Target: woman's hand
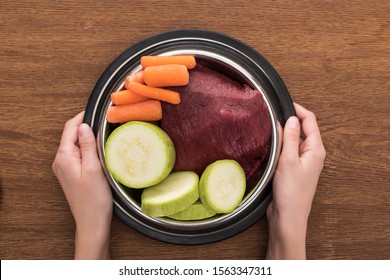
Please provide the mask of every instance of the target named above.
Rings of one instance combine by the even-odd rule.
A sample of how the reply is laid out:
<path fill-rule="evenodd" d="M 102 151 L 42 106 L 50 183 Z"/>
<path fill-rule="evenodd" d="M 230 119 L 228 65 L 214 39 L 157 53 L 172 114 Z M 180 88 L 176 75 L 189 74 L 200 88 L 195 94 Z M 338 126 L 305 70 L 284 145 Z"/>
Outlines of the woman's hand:
<path fill-rule="evenodd" d="M 306 259 L 306 250 L 305 246 L 306 238 L 307 223 L 320 174 L 323 167 L 326 154 L 322 141 L 315 115 L 298 104 L 294 104 L 297 113 L 297 117 L 290 117 L 286 123 L 283 134 L 283 145 L 281 154 L 275 174 L 273 182 L 273 200 L 267 210 L 267 215 L 269 223 L 269 242 L 267 254 L 268 259 Z M 301 130 L 299 120 L 302 124 L 302 130 L 305 137 L 302 141 L 300 137 Z"/>
<path fill-rule="evenodd" d="M 76 223 L 75 259 L 105 259 L 109 258 L 109 240 L 113 203 L 112 194 L 107 180 L 104 174 L 97 154 L 95 138 L 91 128 L 86 124 L 82 124 L 83 117 L 84 113 L 82 112 L 72 119 L 66 122 L 59 148 L 52 166 L 54 172 L 63 189 Z"/>

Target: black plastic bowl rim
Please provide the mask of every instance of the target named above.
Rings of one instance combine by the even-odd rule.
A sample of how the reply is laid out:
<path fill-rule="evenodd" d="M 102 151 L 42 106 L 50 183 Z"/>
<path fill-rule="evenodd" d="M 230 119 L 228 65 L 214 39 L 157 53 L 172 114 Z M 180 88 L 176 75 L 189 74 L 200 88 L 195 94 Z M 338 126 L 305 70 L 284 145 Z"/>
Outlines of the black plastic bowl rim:
<path fill-rule="evenodd" d="M 173 30 L 152 36 L 133 45 L 116 58 L 106 69 L 100 77 L 90 95 L 85 111 L 84 122 L 90 125 L 97 136 L 99 128 L 99 118 L 95 116 L 101 112 L 117 80 L 122 78 L 127 69 L 120 66 L 131 57 L 140 54 L 138 60 L 141 55 L 149 55 L 147 49 L 164 41 L 179 39 L 187 40 L 187 38 L 217 42 L 228 49 L 231 48 L 233 55 L 239 55 L 242 60 L 253 68 L 253 73 L 261 83 L 271 103 L 278 121 L 283 126 L 289 117 L 295 115 L 294 106 L 288 91 L 283 81 L 271 64 L 254 49 L 242 42 L 220 33 L 203 30 Z M 145 235 L 161 241 L 177 244 L 202 244 L 220 241 L 238 234 L 254 224 L 263 217 L 272 198 L 272 179 L 263 190 L 260 200 L 246 209 L 244 214 L 226 225 L 208 229 L 207 231 L 192 231 L 166 228 L 159 225 L 151 223 L 143 217 L 127 208 L 114 192 L 114 212 L 117 217 L 132 228 Z"/>

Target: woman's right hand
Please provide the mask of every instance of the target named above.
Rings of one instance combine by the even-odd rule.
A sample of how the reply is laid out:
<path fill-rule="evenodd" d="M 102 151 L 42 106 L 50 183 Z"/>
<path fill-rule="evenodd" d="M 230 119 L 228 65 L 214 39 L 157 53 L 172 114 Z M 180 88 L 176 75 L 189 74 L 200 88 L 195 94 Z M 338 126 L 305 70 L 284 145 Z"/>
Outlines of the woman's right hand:
<path fill-rule="evenodd" d="M 306 250 L 305 246 L 306 238 L 307 223 L 320 174 L 324 164 L 326 153 L 321 137 L 316 118 L 314 114 L 298 104 L 294 104 L 297 115 L 289 118 L 286 123 L 283 134 L 283 145 L 280 157 L 273 181 L 273 200 L 267 210 L 267 216 L 269 223 L 269 243 L 267 253 L 267 259 L 306 259 Z M 303 141 L 300 136 L 301 134 L 300 123 L 301 121 L 304 138 Z"/>

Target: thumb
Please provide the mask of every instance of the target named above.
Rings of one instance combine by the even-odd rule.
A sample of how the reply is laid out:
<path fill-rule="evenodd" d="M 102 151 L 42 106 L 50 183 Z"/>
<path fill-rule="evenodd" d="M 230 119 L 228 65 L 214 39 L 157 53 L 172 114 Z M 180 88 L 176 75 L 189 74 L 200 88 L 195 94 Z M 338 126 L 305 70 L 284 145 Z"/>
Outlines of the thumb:
<path fill-rule="evenodd" d="M 82 123 L 79 127 L 78 132 L 78 141 L 81 153 L 82 165 L 86 164 L 89 165 L 99 163 L 99 160 L 97 154 L 96 146 L 96 142 L 94 134 L 91 128 L 86 123 Z"/>
<path fill-rule="evenodd" d="M 281 156 L 284 157 L 289 160 L 294 160 L 299 159 L 299 155 L 300 135 L 300 126 L 298 118 L 294 116 L 293 116 L 288 119 L 284 128 L 283 139 L 283 146 Z"/>

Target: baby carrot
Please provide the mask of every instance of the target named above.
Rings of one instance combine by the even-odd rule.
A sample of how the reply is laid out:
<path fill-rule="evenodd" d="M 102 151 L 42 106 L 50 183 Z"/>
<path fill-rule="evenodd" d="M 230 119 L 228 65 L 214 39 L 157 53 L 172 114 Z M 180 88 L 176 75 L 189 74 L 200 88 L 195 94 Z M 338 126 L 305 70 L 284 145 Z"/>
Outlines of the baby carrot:
<path fill-rule="evenodd" d="M 125 88 L 128 89 L 128 83 L 132 81 L 133 82 L 137 82 L 143 84 L 144 84 L 144 71 L 140 71 L 126 77 L 125 82 Z"/>
<path fill-rule="evenodd" d="M 134 82 L 130 82 L 129 85 L 129 89 L 136 94 L 138 94 L 146 97 L 163 101 L 173 104 L 179 104 L 180 102 L 180 94 L 177 92 L 169 90 L 158 88 L 152 87 L 138 83 Z"/>
<path fill-rule="evenodd" d="M 131 104 L 129 104 L 109 107 L 106 117 L 109 123 L 122 123 L 130 121 L 156 121 L 162 119 L 162 111 L 161 102 L 157 100 L 150 100 Z"/>
<path fill-rule="evenodd" d="M 190 55 L 178 55 L 176 56 L 145 56 L 141 57 L 141 63 L 144 68 L 151 66 L 165 65 L 170 64 L 176 64 L 183 65 L 187 67 L 187 69 L 193 69 L 196 65 L 196 61 L 194 56 Z"/>
<path fill-rule="evenodd" d="M 116 105 L 121 105 L 135 103 L 145 101 L 150 99 L 141 95 L 138 95 L 129 90 L 123 90 L 121 91 L 111 93 L 111 98 L 112 102 Z"/>
<path fill-rule="evenodd" d="M 144 73 L 144 80 L 147 85 L 153 87 L 179 86 L 186 86 L 189 82 L 189 74 L 187 69 L 184 65 L 172 64 L 167 65 L 151 66 L 145 68 Z"/>

